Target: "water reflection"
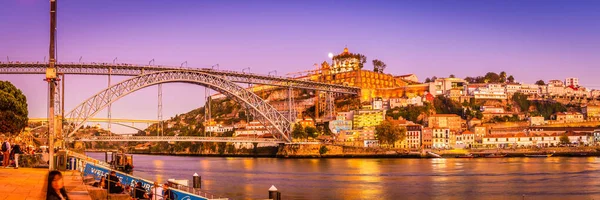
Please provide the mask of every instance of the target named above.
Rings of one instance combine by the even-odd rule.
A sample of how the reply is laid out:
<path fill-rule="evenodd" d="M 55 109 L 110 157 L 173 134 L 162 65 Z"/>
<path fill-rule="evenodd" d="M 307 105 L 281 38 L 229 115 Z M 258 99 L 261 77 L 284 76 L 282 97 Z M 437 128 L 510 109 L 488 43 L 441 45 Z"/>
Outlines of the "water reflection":
<path fill-rule="evenodd" d="M 135 169 L 150 175 L 143 178 L 162 181 L 168 178 L 183 179 L 191 179 L 190 175 L 196 172 L 202 175 L 204 189 L 212 193 L 223 195 L 231 199 L 267 199 L 267 189 L 274 184 L 286 199 L 522 199 L 524 194 L 527 199 L 597 199 L 600 195 L 600 160 L 594 157 L 574 158 L 551 157 L 547 158 L 446 159 L 285 159 L 263 158 L 214 158 L 135 155 Z"/>
<path fill-rule="evenodd" d="M 155 175 L 154 176 L 153 180 L 158 181 L 156 182 L 162 183 L 166 182 L 166 179 L 163 178 L 163 173 L 160 173 L 164 171 L 164 162 L 163 160 L 155 159 L 153 161 L 152 159 L 153 166 L 157 173 L 151 173 Z"/>

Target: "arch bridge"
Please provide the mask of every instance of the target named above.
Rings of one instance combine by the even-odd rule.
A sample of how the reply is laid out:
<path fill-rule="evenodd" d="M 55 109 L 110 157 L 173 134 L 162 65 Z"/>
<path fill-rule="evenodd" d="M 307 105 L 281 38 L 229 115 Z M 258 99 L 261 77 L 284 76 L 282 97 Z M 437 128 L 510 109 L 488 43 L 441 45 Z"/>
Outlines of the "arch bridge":
<path fill-rule="evenodd" d="M 240 83 L 246 83 L 289 88 L 290 93 L 293 88 L 314 90 L 327 92 L 330 99 L 327 106 L 331 109 L 334 94 L 342 94 L 359 95 L 360 88 L 311 81 L 302 79 L 260 75 L 256 74 L 222 70 L 173 67 L 151 66 L 143 66 L 119 64 L 94 63 L 90 64 L 60 63 L 57 67 L 57 72 L 64 75 L 68 74 L 75 75 L 109 75 L 109 87 L 99 92 L 78 105 L 71 111 L 65 114 L 65 122 L 70 126 L 65 128 L 66 132 L 65 137 L 70 137 L 87 122 L 94 122 L 94 116 L 103 109 L 110 106 L 114 102 L 127 95 L 138 90 L 155 85 L 178 82 L 204 86 L 220 93 L 237 102 L 250 111 L 253 116 L 267 128 L 278 141 L 291 142 L 291 127 L 294 122 L 290 114 L 287 118 L 268 103 L 252 92 L 240 86 Z M 48 64 L 44 63 L 28 63 L 14 62 L 0 63 L 0 74 L 44 74 Z M 133 77 L 116 84 L 110 85 L 110 75 L 131 76 Z"/>

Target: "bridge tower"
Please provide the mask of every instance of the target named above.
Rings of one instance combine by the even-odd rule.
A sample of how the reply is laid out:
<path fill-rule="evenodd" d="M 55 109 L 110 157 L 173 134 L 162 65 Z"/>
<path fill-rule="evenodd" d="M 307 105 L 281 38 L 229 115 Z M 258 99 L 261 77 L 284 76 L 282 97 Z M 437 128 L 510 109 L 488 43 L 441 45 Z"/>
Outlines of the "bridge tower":
<path fill-rule="evenodd" d="M 48 117 L 49 122 L 48 131 L 49 137 L 48 142 L 50 163 L 49 164 L 49 170 L 54 170 L 54 138 L 56 133 L 55 126 L 55 98 L 57 79 L 56 66 L 56 46 L 55 48 L 56 40 L 56 24 L 57 0 L 50 0 L 50 34 L 49 57 L 49 65 L 46 71 L 46 80 L 49 85 L 49 94 Z"/>

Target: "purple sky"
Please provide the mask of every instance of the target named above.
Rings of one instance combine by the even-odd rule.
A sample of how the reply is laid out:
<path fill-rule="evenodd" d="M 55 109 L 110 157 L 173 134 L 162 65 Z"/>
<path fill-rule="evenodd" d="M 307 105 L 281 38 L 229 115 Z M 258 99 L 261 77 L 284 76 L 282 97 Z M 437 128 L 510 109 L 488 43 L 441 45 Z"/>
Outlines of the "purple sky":
<path fill-rule="evenodd" d="M 489 71 L 504 71 L 515 76 L 516 80 L 532 83 L 537 80 L 561 79 L 578 76 L 584 86 L 600 89 L 600 66 L 600 11 L 600 1 L 376 1 L 300 1 L 293 3 L 286 1 L 217 1 L 185 0 L 173 1 L 145 0 L 60 0 L 58 20 L 58 61 L 77 61 L 81 56 L 84 62 L 110 62 L 118 56 L 118 62 L 143 64 L 154 58 L 157 64 L 178 66 L 186 60 L 190 67 L 207 67 L 218 63 L 222 69 L 239 70 L 250 66 L 252 72 L 263 73 L 276 69 L 280 75 L 290 72 L 312 69 L 314 64 L 327 60 L 327 52 L 339 53 L 347 45 L 350 51 L 365 54 L 369 60 L 366 68 L 371 69 L 370 60 L 377 58 L 388 64 L 387 73 L 399 74 L 416 73 L 421 79 L 432 76 L 443 77 L 453 73 L 459 77 L 482 75 Z M 49 5 L 48 0 L 1 0 L 0 5 L 0 60 L 38 61 L 42 61 L 48 53 Z M 203 104 L 203 88 L 195 85 L 171 84 L 163 86 L 164 119 L 188 111 Z M 113 104 L 113 118 L 155 119 L 157 111 L 156 86 L 136 92 Z M 24 91 L 29 101 L 30 117 L 46 117 L 47 88 L 42 75 L 0 75 L 0 80 L 9 80 Z M 67 111 L 103 88 L 107 85 L 106 77 L 68 76 L 66 103 Z M 124 79 L 114 77 L 113 82 Z M 98 117 L 107 116 L 104 111 Z"/>

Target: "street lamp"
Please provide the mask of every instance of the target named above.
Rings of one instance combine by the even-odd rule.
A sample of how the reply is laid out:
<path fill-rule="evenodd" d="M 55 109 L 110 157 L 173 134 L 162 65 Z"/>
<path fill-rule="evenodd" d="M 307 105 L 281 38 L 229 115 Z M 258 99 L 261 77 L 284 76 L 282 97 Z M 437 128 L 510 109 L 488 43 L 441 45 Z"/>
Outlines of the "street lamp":
<path fill-rule="evenodd" d="M 247 70 L 249 74 L 250 72 L 250 67 L 248 67 L 241 70 L 243 71 L 241 72 L 245 73 L 246 69 Z"/>
<path fill-rule="evenodd" d="M 185 64 L 187 69 L 187 66 L 188 68 L 187 61 L 184 62 L 180 64 L 182 65 L 179 67 L 183 68 L 183 64 Z"/>
<path fill-rule="evenodd" d="M 118 58 L 116 56 L 115 59 L 113 61 L 113 66 L 115 64 Z"/>
<path fill-rule="evenodd" d="M 148 65 L 151 65 L 151 62 L 153 66 L 155 60 L 153 59 L 151 60 L 150 60 Z"/>

